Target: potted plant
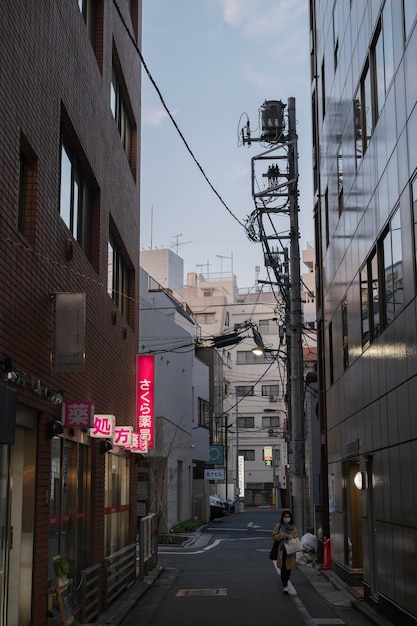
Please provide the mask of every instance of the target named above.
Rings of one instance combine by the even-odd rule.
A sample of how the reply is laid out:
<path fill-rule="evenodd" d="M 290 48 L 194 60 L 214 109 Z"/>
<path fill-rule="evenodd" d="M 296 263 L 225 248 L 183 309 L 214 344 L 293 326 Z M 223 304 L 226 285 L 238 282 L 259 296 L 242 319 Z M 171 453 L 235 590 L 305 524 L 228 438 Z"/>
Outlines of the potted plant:
<path fill-rule="evenodd" d="M 68 577 L 70 565 L 66 557 L 57 556 L 53 562 L 55 574 L 59 582 L 60 586 L 65 586 L 68 582 Z"/>

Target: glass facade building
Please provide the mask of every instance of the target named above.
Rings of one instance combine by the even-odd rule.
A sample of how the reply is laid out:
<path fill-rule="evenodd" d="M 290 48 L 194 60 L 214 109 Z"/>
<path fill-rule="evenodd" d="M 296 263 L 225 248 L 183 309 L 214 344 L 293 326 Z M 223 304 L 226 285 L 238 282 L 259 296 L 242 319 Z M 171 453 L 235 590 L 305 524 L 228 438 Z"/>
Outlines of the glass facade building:
<path fill-rule="evenodd" d="M 415 487 L 417 475 L 417 281 L 416 261 L 417 187 L 417 85 L 416 74 L 417 57 L 416 0 L 310 1 L 312 102 L 319 353 L 320 413 L 322 436 L 323 499 L 328 510 L 328 532 L 331 538 L 332 567 L 351 584 L 364 584 L 365 596 L 398 623 L 417 624 L 417 497 Z"/>

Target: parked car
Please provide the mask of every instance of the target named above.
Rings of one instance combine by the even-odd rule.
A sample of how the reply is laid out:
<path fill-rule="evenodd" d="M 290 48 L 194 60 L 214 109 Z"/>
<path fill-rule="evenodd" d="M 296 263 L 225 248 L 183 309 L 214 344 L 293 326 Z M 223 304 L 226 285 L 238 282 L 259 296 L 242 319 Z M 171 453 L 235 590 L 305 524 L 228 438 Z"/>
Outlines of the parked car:
<path fill-rule="evenodd" d="M 226 512 L 225 508 L 224 501 L 218 497 L 214 495 L 209 495 L 210 509 L 210 521 L 219 518 L 224 517 Z"/>

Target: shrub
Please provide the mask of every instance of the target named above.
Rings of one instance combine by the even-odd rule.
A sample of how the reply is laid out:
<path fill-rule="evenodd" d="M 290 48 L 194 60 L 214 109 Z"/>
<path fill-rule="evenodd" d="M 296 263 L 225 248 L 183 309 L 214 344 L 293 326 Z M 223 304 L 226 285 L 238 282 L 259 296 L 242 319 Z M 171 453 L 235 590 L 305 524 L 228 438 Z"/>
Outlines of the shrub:
<path fill-rule="evenodd" d="M 175 533 L 189 533 L 194 532 L 200 527 L 205 524 L 206 524 L 205 520 L 199 519 L 191 519 L 189 520 L 183 521 L 176 524 L 171 528 L 170 532 Z"/>

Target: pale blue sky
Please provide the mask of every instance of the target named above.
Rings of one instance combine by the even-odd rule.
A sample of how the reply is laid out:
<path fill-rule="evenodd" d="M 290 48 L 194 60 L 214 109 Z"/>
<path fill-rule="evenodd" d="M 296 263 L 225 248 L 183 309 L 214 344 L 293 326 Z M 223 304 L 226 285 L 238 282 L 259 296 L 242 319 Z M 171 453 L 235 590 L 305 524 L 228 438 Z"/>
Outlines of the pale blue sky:
<path fill-rule="evenodd" d="M 236 217 L 243 223 L 254 207 L 251 191 L 251 158 L 265 150 L 258 144 L 238 147 L 238 125 L 242 112 L 249 116 L 253 136 L 257 135 L 259 109 L 265 100 L 282 100 L 285 104 L 290 96 L 296 99 L 300 179 L 300 250 L 314 239 L 313 215 L 310 66 L 308 0 L 143 0 L 143 38 L 142 51 L 145 62 L 188 144 L 213 186 Z M 178 253 L 184 260 L 184 274 L 197 271 L 223 272 L 231 270 L 231 255 L 239 288 L 251 288 L 255 283 L 255 265 L 261 266 L 260 279 L 267 279 L 261 243 L 251 243 L 242 227 L 228 212 L 207 184 L 163 108 L 157 93 L 144 72 L 143 82 L 141 230 L 141 245 L 143 249 L 179 246 Z"/>

